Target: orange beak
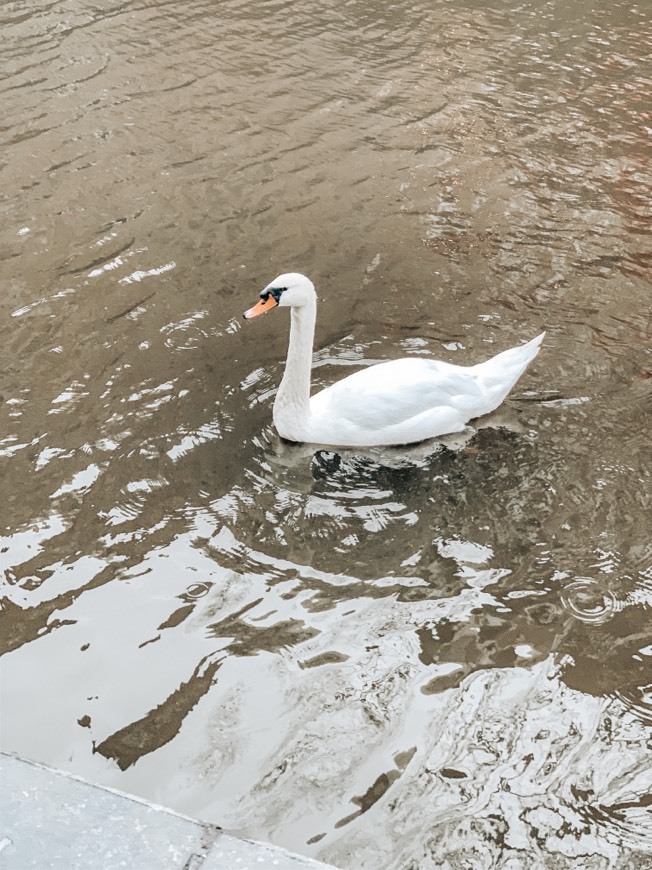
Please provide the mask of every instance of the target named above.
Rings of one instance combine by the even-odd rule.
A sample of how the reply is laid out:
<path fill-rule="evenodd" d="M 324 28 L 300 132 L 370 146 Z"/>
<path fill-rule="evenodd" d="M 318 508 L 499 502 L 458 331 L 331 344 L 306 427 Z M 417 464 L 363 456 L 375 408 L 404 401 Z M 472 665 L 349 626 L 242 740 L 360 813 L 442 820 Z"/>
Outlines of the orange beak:
<path fill-rule="evenodd" d="M 244 313 L 243 316 L 246 319 L 250 319 L 256 317 L 277 306 L 277 302 L 271 294 L 266 299 L 262 299 Z"/>

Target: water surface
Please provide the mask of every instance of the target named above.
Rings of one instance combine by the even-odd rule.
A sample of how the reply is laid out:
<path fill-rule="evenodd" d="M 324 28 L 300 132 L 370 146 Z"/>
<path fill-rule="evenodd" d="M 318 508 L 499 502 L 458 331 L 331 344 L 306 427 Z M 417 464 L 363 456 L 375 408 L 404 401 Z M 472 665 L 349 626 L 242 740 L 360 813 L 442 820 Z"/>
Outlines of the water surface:
<path fill-rule="evenodd" d="M 0 453 L 2 480 L 2 747 L 345 868 L 648 867 L 652 853 L 650 730 L 652 723 L 651 270 L 651 24 L 643 3 L 465 2 L 327 3 L 235 2 L 14 2 L 2 5 L 2 367 Z M 543 350 L 494 419 L 461 438 L 409 449 L 342 451 L 281 443 L 271 427 L 271 406 L 283 369 L 288 323 L 282 310 L 245 325 L 240 314 L 275 275 L 288 269 L 308 273 L 320 294 L 313 381 L 320 386 L 371 362 L 420 353 L 469 364 L 547 330 Z"/>

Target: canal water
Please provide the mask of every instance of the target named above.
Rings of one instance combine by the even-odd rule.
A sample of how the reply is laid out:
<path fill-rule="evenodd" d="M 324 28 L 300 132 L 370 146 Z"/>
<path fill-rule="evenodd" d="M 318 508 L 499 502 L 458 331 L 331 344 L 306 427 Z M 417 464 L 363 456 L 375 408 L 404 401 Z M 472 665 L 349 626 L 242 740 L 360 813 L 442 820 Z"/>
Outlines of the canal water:
<path fill-rule="evenodd" d="M 350 870 L 420 870 L 424 868 L 649 868 L 652 852 L 650 729 L 652 722 L 652 178 L 652 20 L 644 2 L 414 0 L 347 2 L 124 0 L 13 1 L 2 4 L 0 420 L 2 747 Z M 274 275 L 292 269 L 313 278 L 319 297 L 313 380 L 318 387 L 376 361 L 424 354 L 468 365 L 547 330 L 543 348 L 497 415 L 455 438 L 409 448 L 361 451 L 282 443 L 271 426 L 271 408 L 286 357 L 288 317 L 281 309 L 247 324 L 240 317 Z"/>

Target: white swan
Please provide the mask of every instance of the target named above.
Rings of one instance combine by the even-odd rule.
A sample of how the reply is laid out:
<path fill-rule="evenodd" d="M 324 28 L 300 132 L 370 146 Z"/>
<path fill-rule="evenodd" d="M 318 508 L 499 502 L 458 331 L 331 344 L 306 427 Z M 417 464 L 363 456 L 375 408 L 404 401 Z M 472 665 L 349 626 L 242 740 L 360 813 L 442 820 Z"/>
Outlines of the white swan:
<path fill-rule="evenodd" d="M 523 345 L 505 351 L 480 364 L 468 367 L 420 357 L 406 358 L 380 363 L 356 372 L 310 397 L 311 370 L 317 299 L 313 283 L 300 273 L 287 273 L 279 276 L 261 292 L 259 302 L 243 314 L 246 319 L 253 318 L 275 307 L 291 307 L 291 329 L 285 370 L 273 407 L 274 424 L 281 437 L 290 441 L 356 447 L 408 444 L 463 430 L 470 419 L 488 414 L 499 406 L 538 351 L 545 332 Z"/>

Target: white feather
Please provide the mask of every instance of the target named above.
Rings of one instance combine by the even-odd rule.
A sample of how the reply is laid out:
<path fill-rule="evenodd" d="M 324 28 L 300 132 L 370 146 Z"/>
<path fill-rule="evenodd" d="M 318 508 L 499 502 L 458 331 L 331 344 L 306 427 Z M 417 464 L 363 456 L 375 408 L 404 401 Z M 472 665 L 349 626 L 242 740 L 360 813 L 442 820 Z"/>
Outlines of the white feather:
<path fill-rule="evenodd" d="M 484 362 L 471 366 L 459 366 L 432 359 L 406 358 L 374 365 L 350 375 L 310 397 L 310 374 L 316 312 L 316 296 L 313 285 L 304 275 L 290 273 L 279 276 L 263 292 L 284 287 L 279 297 L 279 306 L 292 308 L 290 340 L 285 371 L 274 405 L 274 423 L 280 435 L 288 440 L 340 446 L 374 446 L 407 444 L 463 430 L 469 420 L 489 413 L 499 406 L 537 353 L 545 332 L 521 346 L 504 351 Z"/>

